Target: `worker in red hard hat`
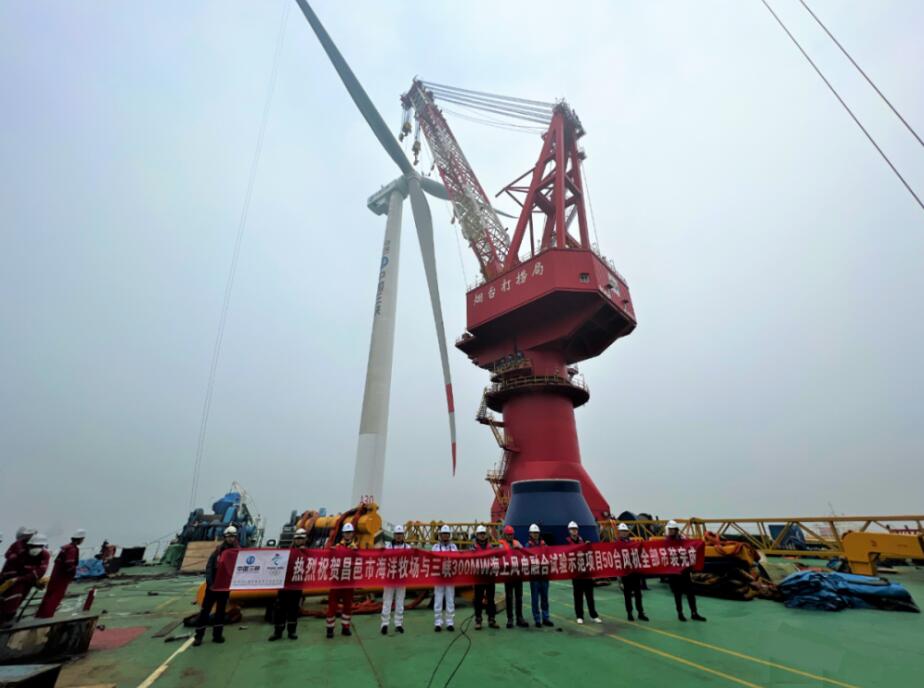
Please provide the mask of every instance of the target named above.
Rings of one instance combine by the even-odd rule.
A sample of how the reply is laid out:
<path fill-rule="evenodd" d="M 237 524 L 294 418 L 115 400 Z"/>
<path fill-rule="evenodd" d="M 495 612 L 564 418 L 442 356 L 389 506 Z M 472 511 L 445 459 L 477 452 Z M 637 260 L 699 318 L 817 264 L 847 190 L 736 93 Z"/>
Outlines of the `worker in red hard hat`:
<path fill-rule="evenodd" d="M 284 588 L 279 589 L 273 609 L 274 632 L 267 640 L 274 641 L 281 639 L 285 629 L 290 640 L 297 640 L 297 628 L 303 593 L 302 589 L 288 589 Z M 291 561 L 296 559 L 307 550 L 307 530 L 298 527 L 294 534 L 289 556 Z"/>
<path fill-rule="evenodd" d="M 487 613 L 489 628 L 497 629 L 496 617 L 495 584 L 492 576 L 491 583 L 475 584 L 474 589 L 474 601 L 475 630 L 482 630 L 483 610 Z M 483 552 L 494 548 L 487 535 L 487 529 L 483 524 L 476 527 L 475 539 L 471 547 L 472 551 Z"/>
<path fill-rule="evenodd" d="M 596 611 L 594 596 L 594 583 L 592 578 L 577 578 L 572 578 L 573 596 L 576 621 L 579 625 L 584 623 L 584 601 L 586 597 L 588 612 L 592 620 L 597 623 L 603 623 Z M 568 534 L 565 539 L 565 545 L 583 545 L 586 541 L 579 535 L 579 526 L 574 520 L 568 524 Z"/>
<path fill-rule="evenodd" d="M 404 633 L 403 623 L 404 613 L 404 605 L 406 594 L 406 585 L 383 587 L 383 603 L 381 615 L 381 626 L 380 633 L 387 636 L 389 623 L 391 619 L 392 606 L 394 606 L 394 617 L 395 631 L 400 634 Z M 385 543 L 384 548 L 391 550 L 402 550 L 413 549 L 405 540 L 405 527 L 399 524 L 394 528 L 392 541 Z"/>
<path fill-rule="evenodd" d="M 505 607 L 507 620 L 506 629 L 514 628 L 514 614 L 516 627 L 529 627 L 523 616 L 523 582 L 519 577 L 504 582 L 505 596 Z M 521 544 L 515 537 L 515 531 L 512 525 L 505 525 L 500 545 L 508 552 L 522 548 Z"/>
<path fill-rule="evenodd" d="M 545 577 L 532 577 L 530 581 L 531 605 L 534 621 L 537 628 L 554 626 L 550 619 L 549 602 L 549 579 Z M 536 548 L 545 547 L 546 543 L 542 540 L 539 525 L 534 523 L 529 526 L 529 538 L 525 546 L 527 548 Z"/>
<path fill-rule="evenodd" d="M 70 584 L 75 578 L 80 558 L 79 547 L 83 542 L 86 536 L 86 530 L 78 529 L 72 535 L 69 543 L 62 546 L 55 560 L 55 564 L 45 593 L 36 615 L 37 618 L 49 618 L 53 617 Z"/>
<path fill-rule="evenodd" d="M 326 619 L 326 638 L 333 639 L 336 622 L 336 615 L 339 604 L 341 608 L 341 634 L 345 636 L 352 636 L 351 623 L 353 596 L 353 588 L 331 588 L 329 592 Z M 355 539 L 355 529 L 352 523 L 348 522 L 342 526 L 340 540 L 332 547 L 335 557 L 352 556 L 352 552 L 358 548 Z"/>
<path fill-rule="evenodd" d="M 208 559 L 206 566 L 206 586 L 200 613 L 195 623 L 195 636 L 193 645 L 198 647 L 202 644 L 210 618 L 213 605 L 215 612 L 212 622 L 213 643 L 225 643 L 223 634 L 225 615 L 225 611 L 230 595 L 229 591 L 218 591 L 212 589 L 217 573 L 219 561 L 222 555 L 231 550 L 239 548 L 238 533 L 236 526 L 231 525 L 224 529 L 222 542 L 217 546 Z"/>
<path fill-rule="evenodd" d="M 37 533 L 29 537 L 25 550 L 13 558 L 7 559 L 0 575 L 0 623 L 5 624 L 13 621 L 20 606 L 33 587 L 42 587 L 43 583 L 42 579 L 47 569 L 50 557 L 47 547 L 48 541 L 44 535 Z"/>
<path fill-rule="evenodd" d="M 455 585 L 436 585 L 434 589 L 434 632 L 440 632 L 444 623 L 448 632 L 454 632 L 454 614 L 455 608 L 454 603 Z M 444 524 L 439 530 L 438 541 L 432 546 L 431 551 L 438 552 L 455 552 L 459 549 L 451 540 L 451 530 L 449 526 Z"/>
<path fill-rule="evenodd" d="M 691 618 L 695 621 L 706 622 L 705 618 L 698 613 L 696 597 L 692 586 L 691 567 L 687 567 L 678 574 L 667 576 L 670 588 L 674 596 L 677 613 L 679 621 L 686 622 L 687 620 L 683 612 L 682 599 L 685 594 L 691 613 Z M 669 544 L 682 543 L 683 539 L 680 533 L 680 526 L 676 521 L 670 520 L 666 526 L 666 534 L 665 539 Z"/>
<path fill-rule="evenodd" d="M 633 598 L 638 619 L 642 621 L 648 621 L 649 619 L 644 611 L 642 601 L 642 588 L 643 576 L 638 573 L 629 573 L 620 578 L 620 580 L 623 590 L 625 606 L 627 614 L 627 618 L 630 622 L 635 620 L 633 613 Z M 620 523 L 617 528 L 617 543 L 628 543 L 632 542 L 632 534 L 628 525 L 624 523 Z"/>

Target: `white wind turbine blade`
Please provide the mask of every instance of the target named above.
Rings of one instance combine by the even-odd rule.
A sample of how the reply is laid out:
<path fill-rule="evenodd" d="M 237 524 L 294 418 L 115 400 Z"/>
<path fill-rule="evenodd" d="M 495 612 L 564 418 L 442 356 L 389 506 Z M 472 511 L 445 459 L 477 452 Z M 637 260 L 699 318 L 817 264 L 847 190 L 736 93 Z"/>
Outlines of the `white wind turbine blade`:
<path fill-rule="evenodd" d="M 438 342 L 447 401 L 451 441 L 452 464 L 453 476 L 456 468 L 456 433 L 453 396 L 448 354 L 437 275 L 431 213 L 418 178 L 415 176 L 408 178 L 408 190 L 422 255 Z"/>

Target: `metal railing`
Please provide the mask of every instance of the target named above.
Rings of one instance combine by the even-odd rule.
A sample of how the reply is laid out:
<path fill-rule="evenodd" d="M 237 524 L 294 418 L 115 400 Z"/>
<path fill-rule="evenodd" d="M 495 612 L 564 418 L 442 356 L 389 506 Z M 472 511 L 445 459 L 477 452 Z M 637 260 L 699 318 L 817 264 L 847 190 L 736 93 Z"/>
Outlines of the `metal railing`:
<path fill-rule="evenodd" d="M 844 553 L 842 538 L 850 531 L 910 534 L 924 534 L 924 515 L 884 515 L 880 516 L 841 516 L 754 518 L 701 518 L 675 519 L 681 525 L 681 533 L 687 537 L 702 538 L 708 530 L 724 539 L 746 542 L 769 556 L 798 556 L 824 558 L 843 557 Z M 476 527 L 482 525 L 487 527 L 489 536 L 493 541 L 499 537 L 503 523 L 477 522 L 447 522 L 452 530 L 452 539 L 458 546 L 469 546 L 473 540 Z M 420 522 L 412 521 L 406 524 L 406 539 L 412 544 L 423 546 L 436 542 L 439 529 L 445 523 L 441 521 Z M 663 535 L 667 520 L 647 520 L 625 521 L 638 537 L 649 538 Z M 605 540 L 614 539 L 617 526 L 621 521 L 612 519 L 598 522 L 601 538 Z"/>

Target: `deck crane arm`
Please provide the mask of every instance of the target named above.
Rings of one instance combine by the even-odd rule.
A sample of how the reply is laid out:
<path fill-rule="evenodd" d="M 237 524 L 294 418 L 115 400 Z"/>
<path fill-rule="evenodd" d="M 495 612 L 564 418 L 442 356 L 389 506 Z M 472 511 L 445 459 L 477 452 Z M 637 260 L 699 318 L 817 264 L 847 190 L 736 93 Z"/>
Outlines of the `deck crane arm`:
<path fill-rule="evenodd" d="M 429 144 L 435 162 L 452 203 L 455 216 L 459 221 L 462 234 L 476 255 L 483 276 L 488 280 L 503 271 L 510 242 L 509 237 L 444 117 L 434 102 L 434 92 L 442 93 L 442 87 L 415 79 L 407 93 L 402 96 L 402 103 L 406 111 L 414 110 L 418 124 Z M 493 100 L 483 94 L 454 89 L 453 97 L 463 102 L 487 109 L 493 106 Z M 534 113 L 531 108 L 528 112 L 533 121 L 543 122 L 544 113 L 537 107 Z M 409 122 L 403 133 L 409 133 Z"/>

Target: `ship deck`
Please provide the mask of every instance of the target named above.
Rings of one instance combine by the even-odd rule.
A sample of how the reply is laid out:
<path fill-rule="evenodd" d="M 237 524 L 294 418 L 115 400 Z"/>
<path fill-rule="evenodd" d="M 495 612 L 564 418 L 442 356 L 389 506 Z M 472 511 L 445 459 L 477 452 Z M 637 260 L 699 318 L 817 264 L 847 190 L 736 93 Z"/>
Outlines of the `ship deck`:
<path fill-rule="evenodd" d="M 571 588 L 567 582 L 552 583 L 550 598 L 555 629 L 507 629 L 475 631 L 471 625 L 472 608 L 463 602 L 457 605 L 455 634 L 432 632 L 432 612 L 423 608 L 406 612 L 405 635 L 380 636 L 378 615 L 354 616 L 354 637 L 325 640 L 323 619 L 302 617 L 297 641 L 266 642 L 270 631 L 260 608 L 245 608 L 243 621 L 227 628 L 225 644 L 191 647 L 191 637 L 168 642 L 151 636 L 169 624 L 195 611 L 192 600 L 201 578 L 175 575 L 157 567 L 142 567 L 100 584 L 94 607 L 107 631 L 98 632 L 93 644 L 106 646 L 66 664 L 56 685 L 66 687 L 90 685 L 247 688 L 302 683 L 319 686 L 380 687 L 529 685 L 534 686 L 629 685 L 635 688 L 670 686 L 820 686 L 865 687 L 918 685 L 924 672 L 924 614 L 862 610 L 831 613 L 788 609 L 779 603 L 760 600 L 744 602 L 701 597 L 700 609 L 708 623 L 678 622 L 673 611 L 673 601 L 666 585 L 651 580 L 644 599 L 651 623 L 625 622 L 622 594 L 617 585 L 597 587 L 596 600 L 604 624 L 577 625 L 572 617 Z M 924 602 L 924 568 L 902 568 L 890 578 L 906 586 L 919 603 Z M 84 593 L 90 584 L 74 585 L 73 593 Z M 179 625 L 172 634 L 186 636 L 190 631 Z"/>

